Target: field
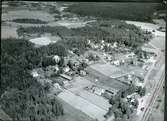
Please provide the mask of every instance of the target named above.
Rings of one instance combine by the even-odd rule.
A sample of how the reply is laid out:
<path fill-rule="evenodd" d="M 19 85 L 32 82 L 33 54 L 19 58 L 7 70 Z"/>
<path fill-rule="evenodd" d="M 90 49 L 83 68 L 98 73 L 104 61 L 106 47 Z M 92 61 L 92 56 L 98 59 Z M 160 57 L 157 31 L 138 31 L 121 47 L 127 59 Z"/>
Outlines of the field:
<path fill-rule="evenodd" d="M 42 37 L 28 40 L 38 46 L 39 44 L 39 46 L 48 45 L 51 43 L 55 43 L 60 40 L 61 40 L 61 38 L 57 36 L 45 37 L 46 36 Z"/>
<path fill-rule="evenodd" d="M 77 109 L 81 110 L 83 112 L 89 116 L 95 119 L 96 118 L 100 120 L 100 121 L 104 119 L 103 115 L 105 114 L 110 106 L 110 105 L 107 100 L 100 96 L 98 96 L 83 89 L 84 87 L 92 85 L 93 83 L 81 77 L 77 77 L 72 81 L 75 81 L 71 84 L 73 84 L 72 88 L 65 90 L 57 96 L 62 99 Z"/>
<path fill-rule="evenodd" d="M 96 79 L 100 80 L 96 82 L 98 85 L 105 87 L 110 89 L 108 90 L 113 90 L 117 91 L 123 88 L 127 88 L 127 85 L 123 84 L 123 83 L 111 78 L 112 77 L 117 77 L 122 76 L 127 74 L 127 72 L 125 72 L 118 68 L 112 65 L 108 64 L 95 64 L 87 68 L 87 72 L 88 72 L 92 81 L 94 81 Z M 94 76 L 91 76 L 92 75 Z"/>
<path fill-rule="evenodd" d="M 64 110 L 65 115 L 61 117 L 60 116 L 60 121 L 95 121 L 95 120 L 79 110 L 78 110 L 63 100 L 59 98 L 58 98 L 61 102 L 63 104 Z"/>
<path fill-rule="evenodd" d="M 57 96 L 62 99 L 63 99 L 63 100 L 71 105 L 77 109 L 80 110 L 86 114 L 94 119 L 96 118 L 100 120 L 100 121 L 104 120 L 104 119 L 103 115 L 108 111 L 106 111 L 91 103 L 85 99 L 81 98 L 81 97 L 74 94 L 67 90 L 65 90 Z"/>
<path fill-rule="evenodd" d="M 162 8 L 162 5 L 159 3 L 123 3 L 115 3 L 117 2 L 111 3 L 112 2 L 108 3 L 107 2 L 103 3 L 90 3 L 84 2 L 86 3 L 81 2 L 83 3 L 77 3 L 70 6 L 69 7 L 67 10 L 68 11 L 79 14 L 79 15 L 84 16 L 92 16 L 105 18 L 112 19 L 130 20 L 146 21 L 150 21 L 151 19 L 151 17 L 156 10 Z"/>

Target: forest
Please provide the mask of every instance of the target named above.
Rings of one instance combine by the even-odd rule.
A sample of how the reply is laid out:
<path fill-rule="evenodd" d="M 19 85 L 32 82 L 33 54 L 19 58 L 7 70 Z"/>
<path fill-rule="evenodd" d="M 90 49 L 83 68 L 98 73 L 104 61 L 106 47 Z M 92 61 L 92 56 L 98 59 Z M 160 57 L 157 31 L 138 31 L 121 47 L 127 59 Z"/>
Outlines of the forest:
<path fill-rule="evenodd" d="M 101 20 L 81 28 L 71 28 L 71 29 L 61 26 L 56 26 L 52 27 L 48 26 L 32 27 L 28 27 L 24 28 L 22 27 L 17 29 L 18 34 L 21 38 L 22 37 L 27 34 L 38 34 L 51 33 L 52 35 L 56 35 L 61 37 L 62 40 L 57 42 L 61 44 L 66 48 L 68 49 L 77 48 L 78 50 L 78 54 L 82 54 L 87 48 L 88 47 L 87 42 L 88 39 L 96 43 L 100 43 L 102 39 L 103 40 L 108 43 L 112 43 L 117 42 L 119 45 L 124 44 L 128 47 L 135 49 L 139 48 L 140 47 L 145 43 L 149 41 L 151 37 L 151 34 L 147 34 L 139 28 L 135 26 L 130 24 L 126 24 L 125 22 L 119 21 L 107 21 Z"/>
<path fill-rule="evenodd" d="M 29 71 L 33 68 L 39 67 L 40 65 L 41 58 L 49 55 L 50 54 L 54 54 L 54 53 L 50 51 L 54 48 L 60 48 L 55 50 L 56 54 L 62 54 L 63 50 L 62 46 L 57 45 L 53 45 L 42 51 L 38 48 L 34 48 L 33 44 L 28 41 L 29 40 L 19 39 L 10 38 L 8 39 L 2 39 L 1 42 L 1 71 L 1 81 L 0 94 L 1 96 L 0 101 L 2 108 L 12 119 L 17 120 L 21 120 L 25 119 L 28 121 L 51 121 L 55 120 L 55 118 L 64 114 L 63 107 L 61 103 L 56 97 L 52 98 L 47 96 L 47 91 L 43 86 L 39 84 L 39 82 L 30 75 Z"/>
<path fill-rule="evenodd" d="M 47 24 L 47 22 L 45 21 L 43 21 L 39 19 L 33 19 L 23 18 L 21 19 L 16 19 L 12 20 L 13 22 L 20 23 L 24 23 L 37 24 Z"/>

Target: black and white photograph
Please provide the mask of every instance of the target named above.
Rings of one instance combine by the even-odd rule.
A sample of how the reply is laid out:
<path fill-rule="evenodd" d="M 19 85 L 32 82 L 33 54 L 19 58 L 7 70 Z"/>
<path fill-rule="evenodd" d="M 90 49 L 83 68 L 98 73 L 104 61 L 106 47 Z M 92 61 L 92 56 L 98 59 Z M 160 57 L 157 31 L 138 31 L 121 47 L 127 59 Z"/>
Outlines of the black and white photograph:
<path fill-rule="evenodd" d="M 138 0 L 132 0 L 124 2 L 103 2 L 47 1 L 18 1 L 1 1 L 1 69 L 0 92 L 0 121 L 165 121 L 165 88 L 165 59 L 166 15 L 166 0 L 163 0 L 159 2 L 152 0 L 152 2 L 145 2 Z"/>

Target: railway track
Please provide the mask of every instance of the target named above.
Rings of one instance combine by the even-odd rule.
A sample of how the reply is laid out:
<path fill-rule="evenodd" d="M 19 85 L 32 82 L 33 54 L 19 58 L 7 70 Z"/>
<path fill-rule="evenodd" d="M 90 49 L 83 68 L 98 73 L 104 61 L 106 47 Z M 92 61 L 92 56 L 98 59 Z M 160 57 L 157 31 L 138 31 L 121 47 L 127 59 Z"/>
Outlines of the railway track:
<path fill-rule="evenodd" d="M 153 90 L 153 94 L 150 100 L 150 102 L 147 107 L 144 114 L 142 119 L 140 120 L 143 121 L 148 121 L 150 115 L 152 111 L 154 103 L 155 103 L 156 99 L 157 98 L 161 88 L 163 85 L 164 80 L 165 76 L 165 73 L 164 70 L 161 76 L 161 77 L 157 83 L 157 87 L 156 85 L 154 92 Z"/>

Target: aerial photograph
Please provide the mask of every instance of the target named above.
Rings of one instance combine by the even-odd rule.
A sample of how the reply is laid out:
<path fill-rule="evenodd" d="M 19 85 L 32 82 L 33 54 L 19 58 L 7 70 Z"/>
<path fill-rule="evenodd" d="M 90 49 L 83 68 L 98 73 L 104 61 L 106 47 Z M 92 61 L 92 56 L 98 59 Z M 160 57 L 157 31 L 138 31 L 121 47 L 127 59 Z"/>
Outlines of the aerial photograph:
<path fill-rule="evenodd" d="M 160 2 L 68 2 L 63 2 L 57 1 L 53 2 L 25 1 L 3 1 L 1 5 L 1 69 L 0 92 L 0 121 L 165 121 L 164 117 L 165 107 L 165 47 L 166 25 L 166 0 Z"/>

